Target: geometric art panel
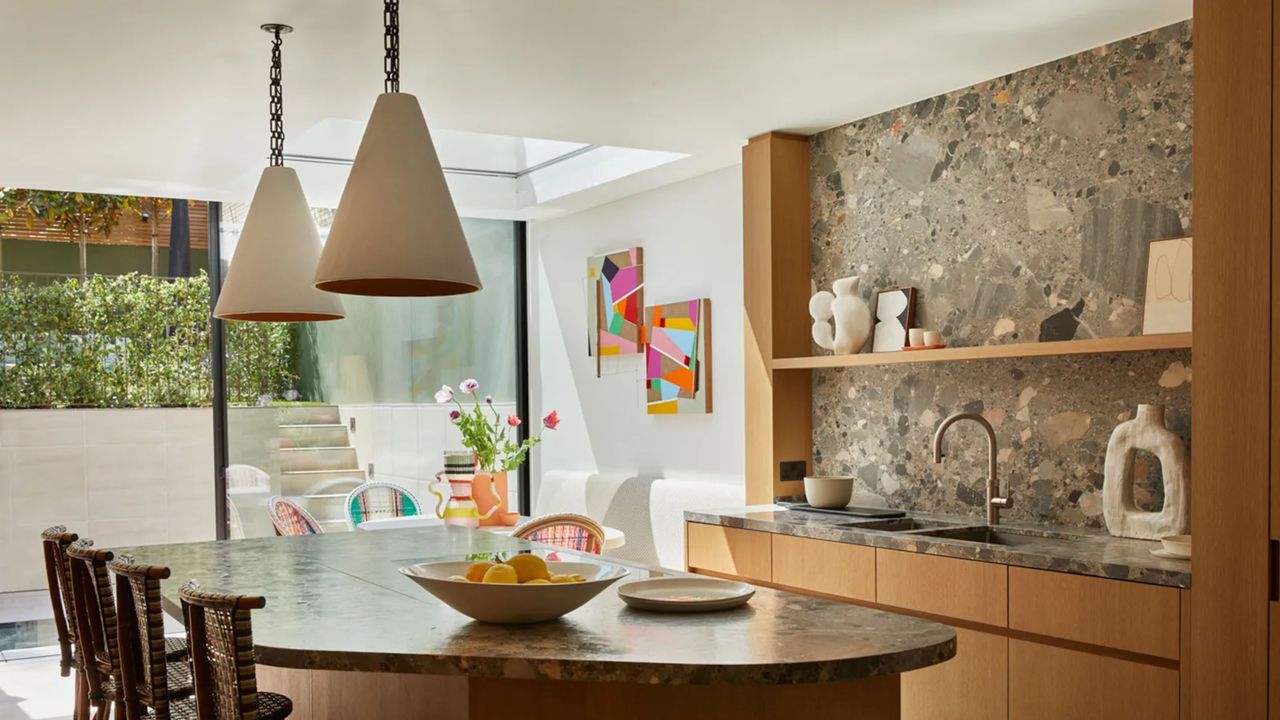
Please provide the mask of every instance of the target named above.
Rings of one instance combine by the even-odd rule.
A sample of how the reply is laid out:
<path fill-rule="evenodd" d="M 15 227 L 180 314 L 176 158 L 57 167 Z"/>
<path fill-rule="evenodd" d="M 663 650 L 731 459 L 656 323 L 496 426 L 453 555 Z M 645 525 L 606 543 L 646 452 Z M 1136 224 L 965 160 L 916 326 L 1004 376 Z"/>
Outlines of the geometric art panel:
<path fill-rule="evenodd" d="M 712 412 L 711 333 L 711 300 L 696 299 L 648 307 L 645 313 L 644 337 L 646 344 L 646 397 L 648 414 L 707 414 Z"/>
<path fill-rule="evenodd" d="M 588 303 L 588 355 L 596 358 L 597 376 L 601 375 L 601 356 L 638 354 L 643 351 L 643 336 L 641 321 L 644 282 L 643 265 L 643 248 L 637 247 L 588 258 L 587 278 L 590 297 Z"/>

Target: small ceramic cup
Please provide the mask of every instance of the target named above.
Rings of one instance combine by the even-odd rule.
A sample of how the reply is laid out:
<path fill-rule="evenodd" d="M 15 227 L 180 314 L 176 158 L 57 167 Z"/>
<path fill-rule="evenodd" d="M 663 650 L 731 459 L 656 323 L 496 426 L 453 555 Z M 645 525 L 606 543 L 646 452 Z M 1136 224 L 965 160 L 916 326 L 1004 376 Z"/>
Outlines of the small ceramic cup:
<path fill-rule="evenodd" d="M 804 481 L 805 498 L 809 505 L 819 508 L 842 508 L 848 505 L 852 496 L 853 486 L 853 477 L 805 476 Z"/>
<path fill-rule="evenodd" d="M 1164 550 L 1168 553 L 1181 556 L 1190 557 L 1192 548 L 1191 535 L 1175 535 L 1161 538 L 1161 542 Z"/>
<path fill-rule="evenodd" d="M 940 331 L 934 330 L 928 330 L 923 333 L 923 344 L 926 346 L 933 346 L 942 344 L 942 335 Z"/>
<path fill-rule="evenodd" d="M 910 328 L 908 332 L 909 343 L 911 347 L 921 347 L 926 344 L 925 337 L 926 334 L 924 329 L 920 328 Z"/>

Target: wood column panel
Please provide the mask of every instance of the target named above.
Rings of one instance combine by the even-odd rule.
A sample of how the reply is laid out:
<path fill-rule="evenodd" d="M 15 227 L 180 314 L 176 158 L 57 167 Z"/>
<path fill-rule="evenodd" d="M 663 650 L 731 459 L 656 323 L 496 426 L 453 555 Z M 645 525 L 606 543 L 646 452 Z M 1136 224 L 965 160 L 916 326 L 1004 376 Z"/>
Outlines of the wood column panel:
<path fill-rule="evenodd" d="M 807 137 L 775 132 L 752 138 L 743 150 L 745 396 L 747 503 L 770 503 L 776 496 L 802 493 L 802 482 L 781 480 L 780 462 L 801 461 L 807 473 L 812 457 L 811 381 L 809 371 L 773 373 L 773 358 L 810 354 L 810 334 L 807 309 L 810 284 L 810 233 L 809 142 Z"/>
<path fill-rule="evenodd" d="M 1195 718 L 1267 718 L 1268 674 L 1268 547 L 1270 516 L 1272 345 L 1273 120 L 1274 0 L 1194 0 L 1194 254 L 1193 359 L 1196 375 L 1192 390 L 1192 525 L 1195 536 L 1188 669 L 1191 715 Z"/>

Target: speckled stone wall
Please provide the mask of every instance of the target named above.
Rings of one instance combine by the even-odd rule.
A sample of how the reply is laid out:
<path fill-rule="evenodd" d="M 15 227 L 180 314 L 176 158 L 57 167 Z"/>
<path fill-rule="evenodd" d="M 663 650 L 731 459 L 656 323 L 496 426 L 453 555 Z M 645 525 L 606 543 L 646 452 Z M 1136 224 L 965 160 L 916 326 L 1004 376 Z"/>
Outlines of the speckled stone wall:
<path fill-rule="evenodd" d="M 1188 21 L 819 133 L 812 139 L 812 272 L 815 285 L 856 274 L 870 303 L 876 289 L 910 285 L 918 289 L 917 326 L 940 329 L 951 347 L 1140 334 L 1148 240 L 1191 233 L 1191 27 Z M 1189 438 L 1191 369 L 1187 351 L 1088 357 L 914 365 L 815 372 L 814 437 L 816 472 L 855 474 L 863 488 L 906 508 L 982 514 L 986 446 L 976 428 L 955 427 L 946 465 L 933 466 L 927 444 L 939 419 L 962 409 L 982 411 L 999 430 L 1001 470 L 1017 496 L 1009 517 L 1082 526 L 1101 526 L 1101 480 L 1106 442 L 1114 425 L 1142 401 L 1165 404 L 1172 429 Z M 1145 503 L 1159 504 L 1154 463 L 1142 463 Z"/>

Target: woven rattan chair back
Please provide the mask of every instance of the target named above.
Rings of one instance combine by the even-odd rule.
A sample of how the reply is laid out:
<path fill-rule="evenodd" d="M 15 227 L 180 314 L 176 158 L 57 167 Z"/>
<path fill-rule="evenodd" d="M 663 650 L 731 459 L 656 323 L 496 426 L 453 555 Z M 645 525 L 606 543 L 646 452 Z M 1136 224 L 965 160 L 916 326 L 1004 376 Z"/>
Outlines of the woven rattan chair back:
<path fill-rule="evenodd" d="M 156 720 L 168 720 L 170 716 L 170 694 L 167 669 L 163 610 L 161 596 L 161 581 L 171 576 L 168 567 L 137 565 L 130 556 L 123 556 L 109 563 L 110 570 L 116 575 L 115 594 L 118 617 L 121 683 L 123 696 L 130 718 L 145 716 L 144 708 L 150 708 Z"/>
<path fill-rule="evenodd" d="M 60 675 L 66 678 L 74 668 L 75 658 L 73 651 L 75 640 L 75 628 L 74 607 L 71 602 L 72 592 L 69 575 L 70 568 L 65 555 L 66 548 L 78 539 L 78 535 L 70 532 L 63 526 L 52 526 L 42 532 L 41 540 L 51 604 L 60 652 Z"/>
<path fill-rule="evenodd" d="M 260 715 L 250 611 L 265 607 L 265 597 L 231 595 L 202 591 L 195 582 L 187 582 L 180 591 L 187 626 L 198 720 L 256 720 Z"/>
<path fill-rule="evenodd" d="M 349 493 L 344 506 L 349 528 L 353 530 L 364 521 L 381 518 L 412 516 L 420 515 L 422 505 L 411 491 L 394 483 L 371 481 L 359 485 Z"/>
<path fill-rule="evenodd" d="M 603 548 L 604 532 L 600 525 L 586 516 L 568 513 L 546 515 L 529 520 L 516 527 L 511 533 L 515 537 L 585 553 L 599 554 Z"/>
<path fill-rule="evenodd" d="M 117 700 L 118 696 L 107 698 L 106 687 L 110 685 L 114 693 L 115 685 L 111 682 L 119 674 L 119 653 L 115 604 L 112 597 L 112 588 L 107 566 L 113 558 L 111 551 L 94 549 L 91 539 L 78 539 L 65 550 L 70 567 L 69 571 L 76 608 L 78 648 L 87 680 L 90 700 L 95 704 Z"/>
<path fill-rule="evenodd" d="M 316 534 L 322 534 L 324 531 L 322 527 L 309 512 L 296 503 L 286 498 L 279 496 L 274 496 L 268 500 L 268 508 L 274 530 L 277 536 L 286 536 Z"/>

